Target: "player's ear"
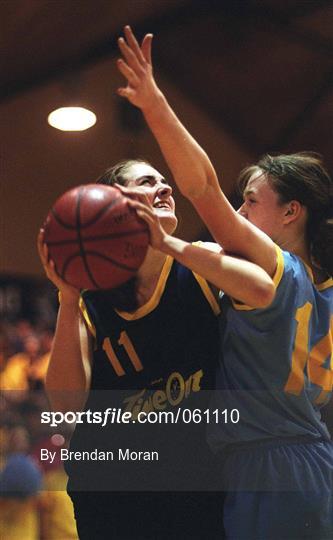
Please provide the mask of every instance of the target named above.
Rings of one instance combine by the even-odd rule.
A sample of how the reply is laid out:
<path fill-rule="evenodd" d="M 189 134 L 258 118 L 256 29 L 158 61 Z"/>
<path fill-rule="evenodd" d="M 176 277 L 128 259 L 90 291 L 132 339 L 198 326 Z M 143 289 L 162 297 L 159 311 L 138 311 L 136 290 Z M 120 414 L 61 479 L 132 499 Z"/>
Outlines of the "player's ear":
<path fill-rule="evenodd" d="M 288 202 L 285 206 L 284 218 L 283 220 L 285 224 L 289 224 L 289 223 L 293 222 L 299 218 L 303 210 L 303 206 L 300 202 L 296 200 L 293 200 Z"/>

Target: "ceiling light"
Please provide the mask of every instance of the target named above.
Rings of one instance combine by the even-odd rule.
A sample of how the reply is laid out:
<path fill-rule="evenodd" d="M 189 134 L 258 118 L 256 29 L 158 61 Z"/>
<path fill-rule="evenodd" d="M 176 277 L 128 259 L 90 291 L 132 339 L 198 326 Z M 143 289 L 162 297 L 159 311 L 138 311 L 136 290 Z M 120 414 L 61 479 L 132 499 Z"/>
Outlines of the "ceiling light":
<path fill-rule="evenodd" d="M 82 131 L 87 129 L 93 126 L 96 122 L 96 116 L 93 112 L 81 107 L 62 107 L 51 112 L 48 116 L 48 123 L 53 127 L 60 130 L 65 131 Z"/>

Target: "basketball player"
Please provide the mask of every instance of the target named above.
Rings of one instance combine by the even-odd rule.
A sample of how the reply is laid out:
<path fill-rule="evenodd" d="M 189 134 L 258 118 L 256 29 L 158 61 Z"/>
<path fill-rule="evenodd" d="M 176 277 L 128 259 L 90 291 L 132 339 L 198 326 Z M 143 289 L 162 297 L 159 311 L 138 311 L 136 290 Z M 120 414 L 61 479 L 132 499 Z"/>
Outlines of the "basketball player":
<path fill-rule="evenodd" d="M 245 202 L 236 213 L 221 190 L 214 170 L 208 158 L 177 118 L 154 81 L 151 60 L 151 35 L 146 35 L 140 48 L 130 28 L 125 27 L 125 39 L 120 38 L 119 45 L 123 58 L 118 61 L 118 67 L 127 80 L 127 86 L 118 90 L 119 94 L 141 109 L 149 126 L 156 138 L 181 191 L 191 201 L 217 241 L 227 252 L 238 253 L 259 265 L 271 276 L 277 288 L 277 295 L 270 307 L 255 309 L 225 293 L 222 300 L 221 336 L 224 361 L 218 369 L 217 386 L 220 390 L 216 398 L 217 405 L 240 409 L 240 423 L 220 425 L 211 434 L 211 444 L 224 458 L 224 475 L 227 492 L 223 513 L 226 537 L 234 539 L 306 539 L 321 540 L 333 538 L 333 449 L 329 434 L 320 416 L 320 409 L 331 396 L 333 381 L 332 350 L 333 258 L 332 253 L 333 231 L 333 183 L 318 156 L 310 153 L 273 156 L 266 155 L 255 165 L 245 169 L 239 178 Z M 141 217 L 149 221 L 151 214 L 143 200 L 132 203 Z M 155 247 L 170 254 L 169 238 L 163 234 Z"/>
<path fill-rule="evenodd" d="M 53 261 L 49 260 L 42 232 L 39 237 L 39 252 L 47 275 L 60 291 L 61 297 L 58 319 L 46 382 L 46 387 L 54 409 L 59 411 L 104 410 L 109 407 L 117 391 L 122 394 L 122 408 L 134 413 L 185 406 L 203 390 L 211 388 L 218 355 L 217 301 L 206 279 L 213 283 L 216 290 L 223 288 L 241 301 L 257 307 L 267 305 L 274 296 L 274 283 L 260 267 L 224 254 L 216 244 L 192 245 L 171 236 L 177 225 L 172 189 L 164 177 L 146 161 L 134 160 L 120 163 L 108 170 L 98 181 L 104 184 L 123 184 L 123 189 L 145 197 L 155 222 L 151 235 L 151 246 L 135 280 L 115 291 L 80 292 L 60 279 L 55 270 Z M 110 492 L 115 487 L 110 464 L 91 464 L 74 460 L 66 464 L 69 480 L 68 488 L 73 501 L 80 538 L 199 538 L 207 534 L 212 538 L 220 538 L 222 533 L 220 501 L 214 494 L 183 492 L 159 493 L 129 492 L 139 487 L 134 478 L 139 469 L 124 470 L 121 486 L 126 491 Z M 77 423 L 70 450 L 112 449 L 124 435 L 124 431 Z M 191 460 L 193 445 L 185 456 L 182 447 L 186 447 L 185 433 L 172 437 L 173 468 L 182 467 L 181 457 Z M 154 244 L 161 230 L 168 232 L 175 257 L 156 250 Z M 167 488 L 160 477 L 160 469 L 156 469 L 155 488 L 160 491 Z M 199 468 L 193 472 L 199 488 L 201 475 Z M 204 440 L 195 440 L 195 453 Z M 191 260 L 191 271 L 183 266 Z M 163 425 L 158 435 L 164 436 Z M 132 445 L 139 444 L 133 436 Z"/>

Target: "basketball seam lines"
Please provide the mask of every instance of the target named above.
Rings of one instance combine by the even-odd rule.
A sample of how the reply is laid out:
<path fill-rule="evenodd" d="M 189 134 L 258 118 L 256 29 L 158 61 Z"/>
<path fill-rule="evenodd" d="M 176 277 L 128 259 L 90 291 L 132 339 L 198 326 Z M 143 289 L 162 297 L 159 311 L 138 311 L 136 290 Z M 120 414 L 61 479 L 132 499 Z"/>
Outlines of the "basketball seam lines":
<path fill-rule="evenodd" d="M 88 255 L 93 255 L 100 258 L 112 263 L 113 264 L 121 268 L 132 272 L 136 272 L 138 268 L 134 267 L 135 268 L 126 265 L 123 263 L 121 263 L 109 257 L 98 252 L 92 251 L 86 251 L 85 253 Z"/>
<path fill-rule="evenodd" d="M 137 268 L 130 267 L 111 258 L 94 251 L 86 251 L 85 253 L 88 255 L 92 255 L 101 258 L 122 269 L 127 270 L 131 272 L 136 272 Z M 81 253 L 79 251 L 69 256 L 66 260 L 66 262 L 63 268 L 63 275 L 64 275 L 70 262 L 75 258 L 81 256 Z"/>
<path fill-rule="evenodd" d="M 89 221 L 85 223 L 81 226 L 82 229 L 88 227 L 98 221 L 101 216 L 109 209 L 111 208 L 123 198 L 121 194 L 120 196 L 113 200 L 109 203 L 103 208 Z"/>
<path fill-rule="evenodd" d="M 146 229 L 142 229 L 134 231 L 125 231 L 121 233 L 115 233 L 107 235 L 93 236 L 83 237 L 82 240 L 83 242 L 94 241 L 113 239 L 129 236 L 134 236 L 140 234 L 148 234 Z M 49 246 L 53 246 L 73 244 L 77 242 L 76 238 L 69 240 L 60 240 L 51 242 L 47 242 Z"/>
<path fill-rule="evenodd" d="M 89 221 L 82 225 L 81 224 L 81 229 L 88 227 L 93 224 L 109 209 L 113 206 L 120 200 L 124 197 L 120 196 L 118 198 L 114 200 L 109 203 L 103 208 Z M 57 213 L 54 208 L 53 209 L 52 207 L 51 212 L 57 222 L 61 225 L 66 229 L 73 230 L 75 230 L 76 226 L 77 225 L 71 225 L 63 221 L 62 219 Z M 79 197 L 80 197 L 81 189 L 78 196 Z"/>
<path fill-rule="evenodd" d="M 89 277 L 91 281 L 95 287 L 99 288 L 99 286 L 95 280 L 91 272 L 86 259 L 83 243 L 81 236 L 81 232 L 80 211 L 80 205 L 83 193 L 84 188 L 82 188 L 79 192 L 77 201 L 76 210 L 76 226 L 78 237 L 78 239 L 80 254 L 82 258 L 84 266 Z"/>

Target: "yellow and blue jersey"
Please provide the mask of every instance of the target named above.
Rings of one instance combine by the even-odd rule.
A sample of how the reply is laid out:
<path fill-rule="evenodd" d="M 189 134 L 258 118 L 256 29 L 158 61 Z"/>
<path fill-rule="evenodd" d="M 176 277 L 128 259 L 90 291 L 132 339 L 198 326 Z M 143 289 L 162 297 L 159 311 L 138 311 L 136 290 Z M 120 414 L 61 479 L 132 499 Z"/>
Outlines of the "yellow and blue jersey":
<path fill-rule="evenodd" d="M 113 307 L 106 293 L 87 291 L 82 293 L 81 309 L 93 337 L 94 345 L 91 387 L 85 410 L 102 411 L 110 407 L 121 408 L 122 412 L 131 412 L 134 421 L 140 413 L 177 410 L 199 400 L 202 405 L 209 405 L 208 392 L 214 385 L 219 349 L 218 318 L 219 306 L 207 282 L 171 258 L 167 257 L 153 295 L 147 303 L 132 312 L 119 311 Z M 148 438 L 154 439 L 157 428 L 149 429 L 149 425 L 109 425 L 103 427 L 85 423 L 77 424 L 70 446 L 70 450 L 88 450 L 95 447 L 106 450 L 113 449 L 116 441 L 119 446 L 141 441 L 143 446 L 148 444 Z M 84 478 L 88 478 L 88 464 L 67 462 L 66 470 L 70 478 L 70 489 Z M 178 451 L 182 455 L 184 431 L 177 430 L 170 426 L 170 453 Z M 163 447 L 162 438 L 167 438 L 168 426 L 162 426 L 158 444 Z M 104 484 L 110 489 L 112 472 L 110 476 L 110 483 L 106 482 L 107 474 L 103 475 L 98 485 Z M 201 444 L 206 444 L 203 433 Z M 104 469 L 99 462 L 99 472 Z M 105 466 L 110 471 L 110 464 Z"/>
<path fill-rule="evenodd" d="M 126 312 L 113 309 L 108 302 L 105 294 L 86 291 L 82 294 L 83 303 L 81 307 L 94 339 L 94 346 L 91 390 L 102 390 L 145 389 L 145 394 L 140 397 L 144 399 L 158 390 L 164 391 L 171 405 L 182 401 L 182 388 L 212 388 L 214 370 L 216 366 L 218 335 L 218 325 L 216 316 L 219 312 L 218 304 L 206 281 L 169 257 L 167 257 L 154 292 L 149 301 L 134 312 Z M 179 393 L 169 400 L 168 388 L 177 386 Z"/>
<path fill-rule="evenodd" d="M 329 399 L 332 392 L 333 380 L 332 337 L 333 280 L 329 279 L 319 285 L 314 283 L 311 270 L 300 258 L 277 247 L 277 268 L 274 279 L 277 290 L 273 303 L 267 309 L 253 309 L 223 296 L 221 300 L 221 325 L 223 360 L 218 368 L 215 404 L 220 407 L 239 410 L 240 419 L 238 423 L 231 423 L 215 426 L 211 429 L 210 438 L 213 447 L 218 449 L 230 444 L 244 443 L 273 438 L 304 437 L 329 439 L 329 434 L 325 425 L 321 420 L 320 409 Z"/>

